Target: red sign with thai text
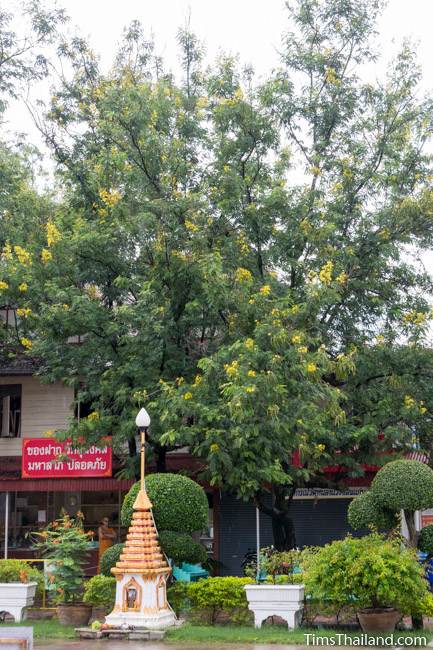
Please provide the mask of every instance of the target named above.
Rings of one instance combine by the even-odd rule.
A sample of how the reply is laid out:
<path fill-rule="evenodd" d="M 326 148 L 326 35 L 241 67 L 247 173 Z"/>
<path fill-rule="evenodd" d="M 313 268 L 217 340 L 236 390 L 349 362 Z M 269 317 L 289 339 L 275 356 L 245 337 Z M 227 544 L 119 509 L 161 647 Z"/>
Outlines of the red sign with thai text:
<path fill-rule="evenodd" d="M 112 455 L 111 438 L 104 438 L 102 442 L 85 450 L 75 449 L 70 441 L 60 442 L 54 439 L 40 438 L 22 440 L 22 478 L 59 478 L 90 477 L 108 477 L 112 475 Z"/>

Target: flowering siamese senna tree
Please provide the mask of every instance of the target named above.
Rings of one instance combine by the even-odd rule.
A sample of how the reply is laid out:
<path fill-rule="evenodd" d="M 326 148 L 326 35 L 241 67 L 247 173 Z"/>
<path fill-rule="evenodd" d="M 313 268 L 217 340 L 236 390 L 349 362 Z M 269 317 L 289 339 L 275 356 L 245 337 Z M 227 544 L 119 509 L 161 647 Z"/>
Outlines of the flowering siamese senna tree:
<path fill-rule="evenodd" d="M 276 547 L 289 549 L 297 541 L 289 504 L 297 486 L 339 486 L 345 477 L 363 475 L 363 463 L 384 460 L 389 449 L 406 450 L 415 440 L 428 452 L 431 442 L 433 357 L 426 344 L 431 280 L 418 260 L 419 252 L 432 246 L 433 205 L 431 160 L 424 150 L 431 134 L 432 100 L 419 98 L 419 74 L 413 52 L 405 45 L 381 82 L 360 79 L 360 68 L 375 62 L 374 29 L 380 3 L 375 0 L 297 0 L 289 3 L 280 66 L 261 81 L 231 57 L 223 56 L 206 71 L 201 44 L 188 30 L 179 33 L 183 77 L 178 81 L 165 67 L 135 22 L 127 32 L 110 74 L 103 74 L 89 46 L 79 37 L 61 45 L 74 75 L 58 80 L 50 105 L 37 121 L 55 157 L 62 198 L 52 203 L 39 230 L 30 234 L 15 223 L 4 236 L 0 284 L 2 301 L 18 306 L 18 324 L 5 335 L 6 354 L 37 357 L 44 380 L 63 380 L 74 387 L 82 416 L 62 435 L 83 436 L 90 445 L 110 432 L 118 452 L 129 442 L 125 470 L 135 471 L 134 413 L 143 401 L 153 415 L 148 444 L 161 472 L 167 450 L 186 445 L 203 461 L 204 475 L 214 484 L 254 503 L 272 519 Z"/>

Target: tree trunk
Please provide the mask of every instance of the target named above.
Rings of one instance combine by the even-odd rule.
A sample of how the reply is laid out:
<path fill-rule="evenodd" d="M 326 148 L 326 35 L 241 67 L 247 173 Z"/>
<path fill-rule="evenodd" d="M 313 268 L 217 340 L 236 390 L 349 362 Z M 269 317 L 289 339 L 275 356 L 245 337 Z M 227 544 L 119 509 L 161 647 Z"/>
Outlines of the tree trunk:
<path fill-rule="evenodd" d="M 294 522 L 290 512 L 291 503 L 296 488 L 292 487 L 288 489 L 280 486 L 272 487 L 272 505 L 268 506 L 264 503 L 262 496 L 257 496 L 254 500 L 256 507 L 265 514 L 271 517 L 274 542 L 274 547 L 279 551 L 289 550 L 296 547 L 296 538 Z"/>

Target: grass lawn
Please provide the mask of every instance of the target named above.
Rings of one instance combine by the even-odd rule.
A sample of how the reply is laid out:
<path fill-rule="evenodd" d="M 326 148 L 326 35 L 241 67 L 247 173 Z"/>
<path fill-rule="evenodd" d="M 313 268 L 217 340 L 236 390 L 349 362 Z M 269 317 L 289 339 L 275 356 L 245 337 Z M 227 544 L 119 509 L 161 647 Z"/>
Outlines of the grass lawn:
<path fill-rule="evenodd" d="M 18 626 L 33 627 L 35 639 L 44 639 L 55 638 L 64 639 L 75 638 L 74 627 L 61 625 L 56 619 L 50 619 L 46 620 L 27 620 L 20 623 L 9 622 L 0 624 L 0 637 L 2 626 Z"/>
<path fill-rule="evenodd" d="M 234 626 L 195 626 L 187 623 L 182 626 L 168 629 L 164 640 L 170 643 L 185 642 L 201 644 L 206 643 L 274 643 L 297 644 L 306 644 L 307 640 L 306 634 L 314 634 L 318 637 L 326 637 L 335 639 L 335 645 L 343 645 L 344 642 L 336 636 L 346 634 L 353 639 L 361 637 L 361 632 L 345 632 L 341 630 L 319 629 L 304 628 L 291 631 L 279 626 L 266 626 L 260 629 L 256 629 L 252 627 Z M 427 644 L 433 637 L 433 630 L 423 630 L 414 632 L 406 632 L 400 631 L 394 633 L 394 640 L 399 639 L 398 644 L 405 645 L 403 638 L 426 637 L 426 643 L 417 642 L 416 646 L 409 641 L 408 645 L 415 647 L 420 647 Z M 310 636 L 310 646 L 313 640 Z M 376 636 L 390 636 L 384 634 Z"/>

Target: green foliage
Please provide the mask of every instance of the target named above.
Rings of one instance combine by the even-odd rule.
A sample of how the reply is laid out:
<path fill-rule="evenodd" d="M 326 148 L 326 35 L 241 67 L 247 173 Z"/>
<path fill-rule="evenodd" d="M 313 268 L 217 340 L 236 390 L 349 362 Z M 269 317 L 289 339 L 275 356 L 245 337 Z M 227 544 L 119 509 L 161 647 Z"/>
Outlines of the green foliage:
<path fill-rule="evenodd" d="M 39 541 L 34 546 L 42 553 L 43 557 L 50 560 L 51 572 L 48 576 L 48 591 L 52 593 L 54 601 L 60 603 L 68 603 L 77 601 L 81 599 L 83 589 L 84 573 L 83 569 L 89 549 L 89 536 L 94 533 L 85 533 L 83 529 L 82 518 L 78 517 L 74 519 L 65 514 L 61 517 L 47 526 L 43 532 L 34 534 Z"/>
<path fill-rule="evenodd" d="M 386 464 L 376 475 L 372 483 L 371 488 L 374 498 L 380 507 L 395 511 L 405 510 L 410 512 L 427 509 L 433 507 L 433 470 L 423 463 L 413 460 L 398 460 Z"/>
<path fill-rule="evenodd" d="M 244 623 L 250 618 L 244 586 L 253 582 L 250 578 L 224 577 L 210 577 L 189 584 L 187 595 L 192 607 L 192 615 L 201 621 L 213 625 L 224 617 L 229 617 L 231 621 L 238 623 Z"/>
<path fill-rule="evenodd" d="M 37 590 L 36 592 L 39 596 L 42 592 L 44 578 L 43 574 L 40 570 L 28 563 L 20 560 L 8 559 L 0 559 L 0 583 L 23 582 L 37 582 Z"/>
<path fill-rule="evenodd" d="M 398 514 L 389 510 L 380 507 L 377 502 L 372 491 L 368 490 L 360 494 L 351 501 L 348 508 L 348 520 L 351 527 L 355 530 L 365 528 L 374 527 L 379 530 L 390 530 L 395 528 L 399 523 L 398 518 Z"/>
<path fill-rule="evenodd" d="M 398 537 L 388 539 L 376 532 L 360 538 L 354 538 L 350 536 L 319 548 L 310 556 L 306 565 L 305 581 L 307 593 L 313 594 L 315 600 L 327 601 L 340 606 L 352 605 L 359 609 L 365 607 L 395 607 L 404 614 L 413 613 L 423 607 L 426 602 L 428 591 L 427 583 L 423 576 L 423 569 L 417 559 L 415 551 L 404 547 Z"/>
<path fill-rule="evenodd" d="M 177 474 L 165 473 L 163 474 L 151 474 L 146 479 L 146 489 L 153 506 L 153 513 L 158 531 L 171 531 L 189 533 L 200 531 L 206 526 L 208 519 L 208 504 L 205 492 L 196 482 L 184 476 Z M 123 526 L 129 526 L 132 516 L 134 502 L 141 485 L 137 483 L 131 487 L 125 498 L 122 507 L 121 518 Z"/>
<path fill-rule="evenodd" d="M 106 550 L 103 554 L 101 558 L 100 566 L 101 570 L 101 574 L 108 577 L 112 577 L 111 570 L 116 564 L 119 559 L 124 547 L 124 543 L 119 543 L 113 545 Z"/>
<path fill-rule="evenodd" d="M 418 547 L 421 552 L 427 553 L 429 557 L 433 557 L 433 523 L 422 528 L 419 535 L 418 542 Z"/>
<path fill-rule="evenodd" d="M 108 608 L 112 608 L 115 602 L 116 584 L 116 580 L 114 576 L 110 577 L 103 575 L 95 575 L 89 580 L 85 584 L 83 601 L 88 604 L 97 607 L 99 606 Z"/>
<path fill-rule="evenodd" d="M 173 609 L 178 617 L 182 614 L 190 610 L 190 602 L 188 596 L 189 585 L 190 583 L 182 581 L 175 581 L 167 588 L 167 598 L 170 605 Z"/>
<path fill-rule="evenodd" d="M 273 547 L 261 549 L 260 556 L 260 569 L 267 574 L 266 581 L 277 584 L 298 584 L 302 582 L 299 570 L 302 565 L 302 552 L 297 550 L 283 551 L 278 551 Z M 257 568 L 255 562 L 251 566 L 246 568 L 245 572 L 247 576 L 255 579 Z"/>
<path fill-rule="evenodd" d="M 185 533 L 179 533 L 172 531 L 161 531 L 159 534 L 159 541 L 162 549 L 166 556 L 174 561 L 174 563 L 179 565 L 183 562 L 194 564 L 202 564 L 206 562 L 207 558 L 207 553 L 205 547 L 201 544 L 197 542 L 189 535 Z"/>

